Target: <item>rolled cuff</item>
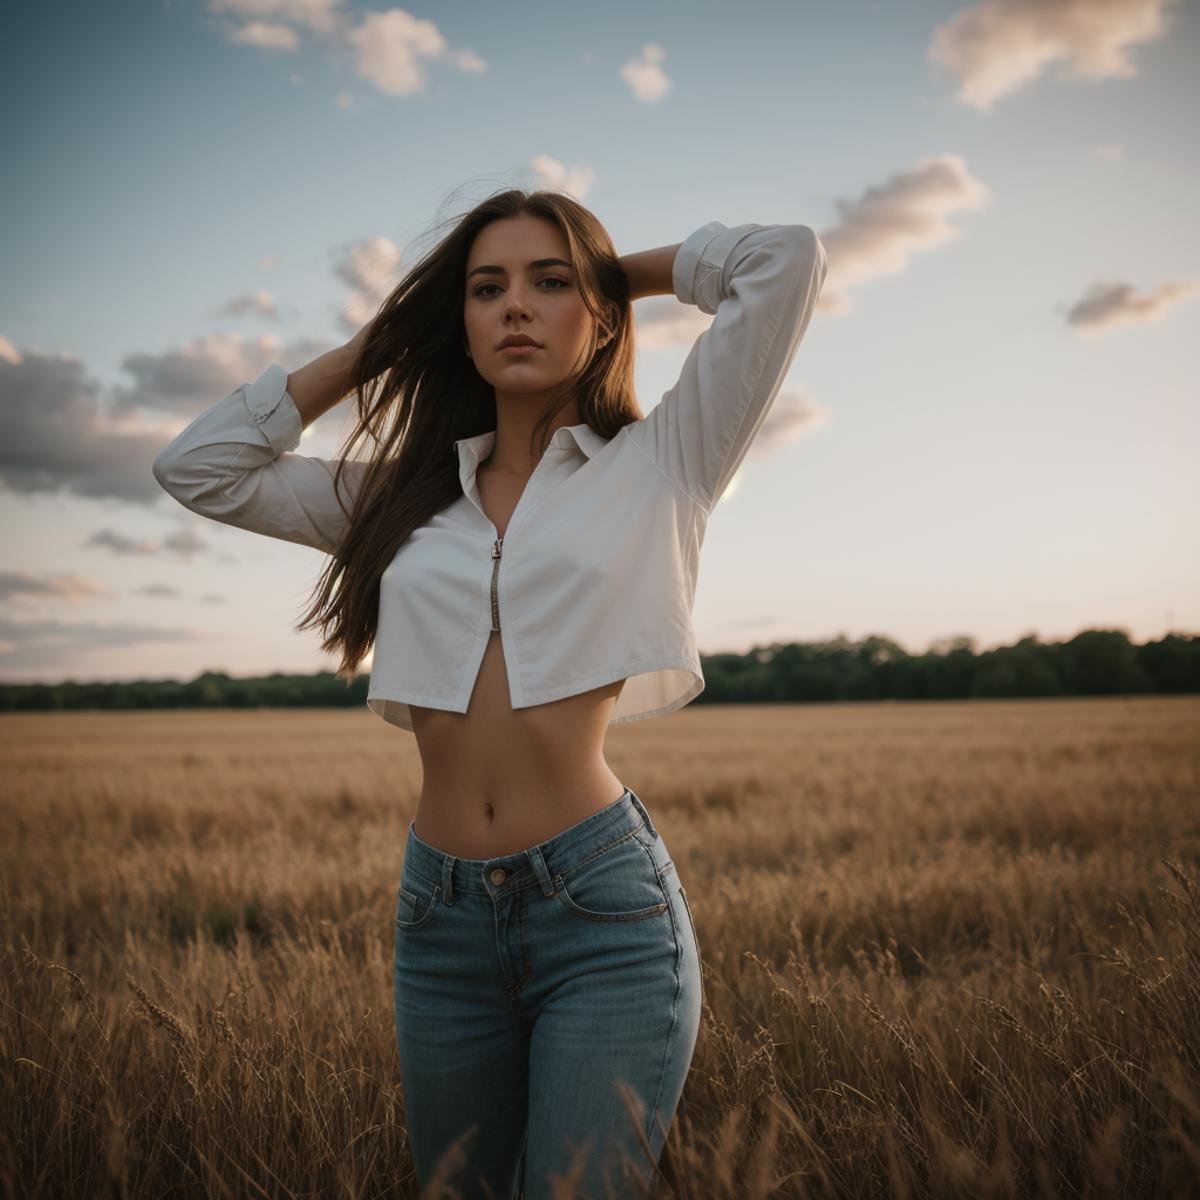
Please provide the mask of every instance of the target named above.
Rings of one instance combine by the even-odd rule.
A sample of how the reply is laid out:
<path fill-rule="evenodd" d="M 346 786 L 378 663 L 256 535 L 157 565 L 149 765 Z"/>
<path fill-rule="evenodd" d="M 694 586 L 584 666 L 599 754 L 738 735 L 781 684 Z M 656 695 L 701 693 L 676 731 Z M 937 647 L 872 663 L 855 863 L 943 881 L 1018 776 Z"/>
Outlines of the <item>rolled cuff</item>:
<path fill-rule="evenodd" d="M 292 450 L 300 443 L 303 426 L 302 418 L 286 388 L 288 372 L 282 365 L 273 362 L 251 383 L 244 385 L 244 394 L 246 406 L 252 418 L 277 454 Z"/>
<path fill-rule="evenodd" d="M 739 242 L 749 234 L 762 228 L 759 224 L 743 224 L 728 228 L 718 221 L 712 221 L 694 231 L 680 246 L 673 264 L 672 281 L 676 296 L 681 302 L 694 305 L 706 314 L 714 315 L 726 289 L 723 285 L 722 274 L 730 260 L 730 255 Z"/>

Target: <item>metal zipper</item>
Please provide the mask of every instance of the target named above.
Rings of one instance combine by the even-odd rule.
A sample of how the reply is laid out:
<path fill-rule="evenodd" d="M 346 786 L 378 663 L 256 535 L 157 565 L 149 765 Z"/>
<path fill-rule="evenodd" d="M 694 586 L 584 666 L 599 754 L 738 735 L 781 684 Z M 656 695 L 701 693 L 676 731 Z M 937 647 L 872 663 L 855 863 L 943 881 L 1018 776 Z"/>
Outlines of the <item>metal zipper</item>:
<path fill-rule="evenodd" d="M 502 551 L 503 536 L 499 536 L 494 542 L 491 554 L 493 565 L 491 584 L 492 630 L 497 632 L 500 628 L 497 589 L 497 579 L 500 559 Z"/>

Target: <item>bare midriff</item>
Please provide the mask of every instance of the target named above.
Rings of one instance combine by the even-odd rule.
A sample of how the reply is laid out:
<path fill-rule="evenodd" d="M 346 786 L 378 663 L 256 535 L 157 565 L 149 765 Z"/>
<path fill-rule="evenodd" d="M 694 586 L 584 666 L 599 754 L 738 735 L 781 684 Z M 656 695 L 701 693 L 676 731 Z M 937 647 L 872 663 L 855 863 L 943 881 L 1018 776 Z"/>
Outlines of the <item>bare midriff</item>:
<path fill-rule="evenodd" d="M 424 780 L 413 828 L 419 838 L 435 848 L 462 858 L 485 859 L 521 851 L 543 842 L 619 799 L 626 788 L 604 760 L 604 738 L 623 679 L 551 703 L 520 709 L 512 709 L 499 632 L 492 631 L 466 714 L 411 706 L 412 721 L 424 769 Z"/>
<path fill-rule="evenodd" d="M 484 859 L 520 852 L 551 838 L 620 798 L 626 788 L 605 761 L 603 742 L 624 678 L 542 705 L 512 709 L 500 630 L 492 629 L 465 714 L 410 705 L 413 727 L 423 767 L 423 785 L 413 827 L 418 837 L 434 848 L 461 858 Z M 498 534 L 503 536 L 525 485 L 526 477 L 492 467 L 486 459 L 475 474 L 481 505 Z"/>

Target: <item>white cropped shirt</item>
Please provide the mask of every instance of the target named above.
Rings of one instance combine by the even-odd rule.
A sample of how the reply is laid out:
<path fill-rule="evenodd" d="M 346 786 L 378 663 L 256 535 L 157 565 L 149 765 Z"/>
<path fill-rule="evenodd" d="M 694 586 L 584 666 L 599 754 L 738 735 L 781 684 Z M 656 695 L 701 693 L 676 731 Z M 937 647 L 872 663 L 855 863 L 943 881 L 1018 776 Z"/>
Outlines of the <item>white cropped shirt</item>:
<path fill-rule="evenodd" d="M 411 705 L 466 713 L 490 633 L 499 630 L 512 708 L 536 706 L 625 679 L 609 723 L 624 723 L 665 715 L 687 704 L 705 687 L 691 619 L 706 521 L 761 427 L 807 327 L 828 266 L 825 249 L 813 229 L 802 225 L 725 225 L 713 220 L 685 238 L 672 264 L 673 293 L 715 319 L 692 345 L 678 380 L 647 415 L 606 440 L 584 423 L 558 428 L 526 484 L 502 539 L 482 508 L 475 470 L 494 445 L 495 430 L 455 441 L 463 495 L 410 534 L 383 574 L 367 706 L 387 722 L 412 731 Z M 262 374 L 202 413 L 157 455 L 152 472 L 166 491 L 193 512 L 234 526 L 332 553 L 348 522 L 333 492 L 336 461 L 296 454 L 303 422 L 286 388 L 287 370 L 274 362 Z M 341 480 L 347 510 L 367 464 L 349 459 Z"/>

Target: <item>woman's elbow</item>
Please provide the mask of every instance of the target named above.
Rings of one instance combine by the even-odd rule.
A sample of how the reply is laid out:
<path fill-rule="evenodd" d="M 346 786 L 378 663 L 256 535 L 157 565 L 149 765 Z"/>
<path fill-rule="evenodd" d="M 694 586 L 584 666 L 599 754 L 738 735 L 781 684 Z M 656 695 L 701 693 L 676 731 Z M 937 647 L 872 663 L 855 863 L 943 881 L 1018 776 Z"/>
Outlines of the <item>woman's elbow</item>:
<path fill-rule="evenodd" d="M 211 472 L 202 472 L 187 466 L 186 457 L 170 452 L 172 448 L 168 447 L 157 455 L 152 464 L 153 475 L 165 492 L 178 502 L 191 510 L 205 515 L 217 506 L 218 498 Z"/>
<path fill-rule="evenodd" d="M 161 487 L 170 494 L 174 496 L 178 478 L 176 465 L 168 450 L 164 449 L 153 459 L 152 470 L 154 477 Z"/>

